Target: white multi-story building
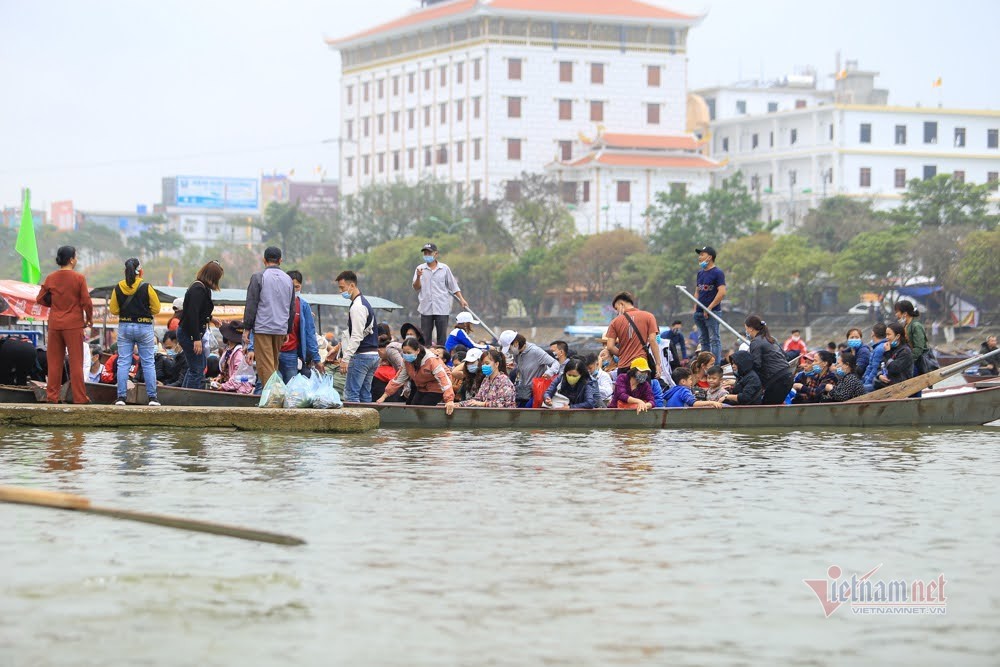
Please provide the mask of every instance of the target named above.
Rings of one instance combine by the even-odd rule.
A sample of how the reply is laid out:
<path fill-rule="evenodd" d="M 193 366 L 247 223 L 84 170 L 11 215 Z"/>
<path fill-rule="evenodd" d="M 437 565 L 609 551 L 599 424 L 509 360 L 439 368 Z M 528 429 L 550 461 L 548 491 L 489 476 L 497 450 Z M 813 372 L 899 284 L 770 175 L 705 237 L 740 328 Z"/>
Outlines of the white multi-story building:
<path fill-rule="evenodd" d="M 999 111 L 889 106 L 886 91 L 873 88 L 875 72 L 861 72 L 852 61 L 837 78 L 831 97 L 819 91 L 794 90 L 787 86 L 753 87 L 755 109 L 743 85 L 698 91 L 715 115 L 710 128 L 711 157 L 727 164 L 718 177 L 742 171 L 750 187 L 758 194 L 767 219 L 780 219 L 791 229 L 824 197 L 836 195 L 871 199 L 878 208 L 898 206 L 909 180 L 947 173 L 967 182 L 992 183 L 996 192 L 1000 170 Z M 768 105 L 762 113 L 760 103 Z"/>
<path fill-rule="evenodd" d="M 372 185 L 432 178 L 455 183 L 459 194 L 466 199 L 518 196 L 518 179 L 523 172 L 540 173 L 547 169 L 564 181 L 564 198 L 572 203 L 580 231 L 588 232 L 611 226 L 629 226 L 641 231 L 642 213 L 651 199 L 651 187 L 683 186 L 694 190 L 707 189 L 714 164 L 702 156 L 688 131 L 686 46 L 689 29 L 702 19 L 631 0 L 450 0 L 432 5 L 362 33 L 328 42 L 342 57 L 340 181 L 344 197 Z M 630 146 L 612 146 L 599 143 L 599 136 L 629 137 Z"/>

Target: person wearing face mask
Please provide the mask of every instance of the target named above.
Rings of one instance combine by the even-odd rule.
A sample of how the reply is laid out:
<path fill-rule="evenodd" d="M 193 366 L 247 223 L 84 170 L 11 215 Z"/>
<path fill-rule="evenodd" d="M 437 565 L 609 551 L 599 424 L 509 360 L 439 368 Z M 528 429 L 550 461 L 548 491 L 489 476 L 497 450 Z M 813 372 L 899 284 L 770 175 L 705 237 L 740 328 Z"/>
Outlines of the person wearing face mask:
<path fill-rule="evenodd" d="M 803 384 L 801 388 L 797 388 L 798 393 L 797 402 L 806 403 L 813 403 L 826 400 L 830 391 L 836 386 L 838 379 L 834 369 L 837 358 L 835 354 L 826 350 L 822 350 L 817 353 L 815 362 L 812 367 L 808 381 Z"/>
<path fill-rule="evenodd" d="M 507 373 L 505 358 L 503 354 L 495 349 L 490 349 L 481 355 L 478 371 L 480 379 L 473 398 L 462 401 L 460 405 L 467 407 L 512 408 L 516 407 L 516 390 Z"/>
<path fill-rule="evenodd" d="M 408 402 L 409 405 L 426 406 L 434 406 L 444 402 L 449 415 L 453 411 L 455 397 L 450 374 L 444 362 L 413 338 L 407 338 L 401 345 L 404 367 L 397 376 L 386 385 L 385 391 L 375 403 L 383 403 L 411 380 L 414 384 L 414 389 Z"/>
<path fill-rule="evenodd" d="M 696 286 L 694 295 L 703 306 L 717 314 L 721 314 L 721 304 L 727 292 L 724 272 L 715 265 L 717 254 L 715 249 L 709 245 L 694 250 L 698 254 L 699 264 Z M 700 331 L 700 337 L 702 349 L 712 352 L 716 359 L 722 358 L 720 331 L 719 321 L 709 315 L 700 307 L 695 305 L 694 320 Z"/>
<path fill-rule="evenodd" d="M 865 389 L 861 380 L 858 376 L 855 355 L 850 351 L 842 352 L 834 370 L 837 377 L 836 386 L 827 386 L 826 399 L 833 402 L 840 402 L 847 401 L 865 394 Z"/>
<path fill-rule="evenodd" d="M 510 353 L 516 364 L 516 379 L 515 384 L 517 399 L 517 407 L 527 407 L 533 403 L 533 395 L 534 381 L 539 378 L 549 380 L 559 374 L 560 368 L 560 363 L 546 351 L 535 344 L 527 342 L 524 336 L 514 330 L 504 330 L 498 338 L 498 342 L 504 354 Z M 549 387 L 547 383 L 541 393 Z"/>
<path fill-rule="evenodd" d="M 457 400 L 461 402 L 473 399 L 478 391 L 484 377 L 480 371 L 480 363 L 485 351 L 479 348 L 472 348 L 466 354 L 462 362 L 453 367 L 452 374 L 453 385 L 455 388 Z"/>
<path fill-rule="evenodd" d="M 895 315 L 899 323 L 904 326 L 904 337 L 912 352 L 915 366 L 913 375 L 920 375 L 930 371 L 928 358 L 929 350 L 926 332 L 922 324 L 919 320 L 920 313 L 909 300 L 900 300 L 894 306 Z"/>
<path fill-rule="evenodd" d="M 562 373 L 550 386 L 546 392 L 543 403 L 547 408 L 594 409 L 602 406 L 596 381 L 593 380 L 584 360 L 575 357 L 567 360 Z M 567 399 L 558 404 L 553 402 L 557 394 Z"/>
<path fill-rule="evenodd" d="M 598 392 L 598 398 L 600 403 L 599 407 L 607 407 L 612 397 L 614 390 L 614 382 L 609 374 L 601 366 L 601 360 L 599 355 L 590 352 L 585 358 L 587 369 L 590 374 L 592 381 L 596 383 Z"/>
<path fill-rule="evenodd" d="M 360 291 L 357 285 L 357 275 L 352 271 L 343 271 L 337 276 L 336 281 L 343 297 L 350 300 L 351 304 L 348 315 L 348 334 L 343 343 L 339 371 L 346 376 L 345 387 L 345 401 L 368 403 L 372 401 L 371 387 L 375 372 L 380 362 L 379 352 L 378 327 L 374 309 Z"/>
<path fill-rule="evenodd" d="M 753 368 L 757 373 L 763 385 L 763 396 L 761 401 L 762 405 L 777 405 L 782 404 L 792 388 L 793 377 L 788 365 L 788 361 L 781 348 L 770 334 L 766 322 L 757 315 L 750 315 L 745 320 L 745 331 L 750 340 L 749 352 L 753 359 Z"/>
<path fill-rule="evenodd" d="M 797 329 L 793 329 L 789 338 L 783 343 L 783 350 L 786 354 L 786 358 L 789 360 L 793 359 L 806 353 L 808 350 L 806 343 L 801 337 L 801 332 Z"/>
<path fill-rule="evenodd" d="M 652 375 L 649 365 L 645 359 L 640 357 L 634 360 L 627 371 L 620 371 L 615 384 L 611 405 L 620 409 L 635 409 L 637 413 L 644 412 L 654 407 L 654 395 L 650 382 Z"/>
<path fill-rule="evenodd" d="M 871 355 L 869 359 L 868 364 L 862 379 L 862 383 L 866 392 L 871 392 L 874 388 L 874 383 L 881 368 L 884 355 L 887 328 L 884 323 L 876 323 L 872 328 Z"/>
<path fill-rule="evenodd" d="M 425 342 L 430 345 L 435 341 L 433 334 L 436 328 L 437 336 L 436 342 L 441 345 L 445 345 L 448 334 L 447 327 L 452 305 L 452 294 L 457 298 L 463 309 L 468 309 L 468 304 L 462 295 L 457 281 L 450 268 L 439 260 L 439 253 L 436 244 L 428 242 L 422 247 L 423 263 L 417 266 L 414 272 L 412 284 L 413 289 L 418 292 L 418 311 L 421 316 L 421 328 Z"/>
<path fill-rule="evenodd" d="M 291 270 L 286 272 L 292 281 L 295 296 L 294 311 L 294 319 L 291 331 L 280 348 L 278 367 L 283 381 L 287 384 L 299 371 L 300 360 L 303 374 L 308 376 L 310 366 L 315 367 L 318 372 L 322 373 L 314 319 L 310 305 L 300 294 L 304 278 L 300 271 Z"/>
<path fill-rule="evenodd" d="M 878 389 L 907 380 L 913 377 L 914 365 L 912 350 L 906 342 L 904 325 L 896 321 L 887 327 L 886 335 L 887 339 L 883 346 L 884 353 L 883 362 L 883 370 L 877 375 L 874 385 L 874 389 Z"/>
<path fill-rule="evenodd" d="M 847 339 L 846 343 L 848 348 L 852 353 L 855 359 L 855 372 L 859 378 L 864 377 L 866 371 L 870 360 L 872 351 L 863 341 L 863 335 L 860 328 L 851 328 L 847 334 Z"/>

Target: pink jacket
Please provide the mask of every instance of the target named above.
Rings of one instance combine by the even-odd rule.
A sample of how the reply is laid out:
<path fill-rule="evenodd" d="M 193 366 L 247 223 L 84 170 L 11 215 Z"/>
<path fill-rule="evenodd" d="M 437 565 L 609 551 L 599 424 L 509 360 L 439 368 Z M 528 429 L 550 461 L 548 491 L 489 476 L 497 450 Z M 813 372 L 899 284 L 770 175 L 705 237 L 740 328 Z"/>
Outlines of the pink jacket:
<path fill-rule="evenodd" d="M 220 362 L 223 369 L 222 376 L 227 377 L 226 381 L 219 386 L 219 389 L 223 391 L 244 394 L 248 394 L 252 393 L 254 386 L 254 382 L 253 378 L 246 382 L 241 382 L 236 378 L 236 373 L 244 358 L 243 350 L 241 345 L 238 345 L 231 350 L 225 352 Z"/>

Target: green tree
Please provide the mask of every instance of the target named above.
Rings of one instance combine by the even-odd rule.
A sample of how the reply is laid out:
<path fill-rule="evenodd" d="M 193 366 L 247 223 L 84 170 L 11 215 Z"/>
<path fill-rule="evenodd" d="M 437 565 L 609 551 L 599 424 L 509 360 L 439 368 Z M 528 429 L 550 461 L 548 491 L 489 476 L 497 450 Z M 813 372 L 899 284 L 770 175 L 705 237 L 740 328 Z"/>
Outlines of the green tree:
<path fill-rule="evenodd" d="M 977 230 L 969 234 L 960 245 L 960 256 L 954 267 L 954 277 L 956 285 L 966 292 L 991 300 L 995 304 L 1000 297 L 1000 228 L 991 231 Z"/>
<path fill-rule="evenodd" d="M 641 307 L 652 312 L 680 312 L 694 305 L 676 289 L 675 285 L 686 285 L 692 289 L 697 270 L 696 257 L 693 253 L 652 254 L 646 252 L 633 254 L 624 260 L 618 280 L 623 287 L 634 293 Z"/>
<path fill-rule="evenodd" d="M 267 244 L 276 243 L 281 247 L 284 260 L 298 260 L 309 254 L 316 240 L 318 228 L 315 221 L 300 210 L 298 204 L 276 202 L 272 202 L 266 207 L 264 217 L 253 225 L 262 231 L 262 240 Z"/>
<path fill-rule="evenodd" d="M 847 243 L 846 247 L 836 257 L 832 269 L 840 290 L 841 300 L 854 304 L 861 293 L 872 290 L 883 292 L 911 276 L 913 271 L 912 264 L 908 258 L 913 242 L 912 235 L 899 227 L 874 231 L 862 232 Z"/>
<path fill-rule="evenodd" d="M 129 240 L 129 249 L 143 261 L 157 258 L 164 254 L 169 255 L 175 254 L 185 246 L 186 242 L 181 234 L 169 228 L 169 222 L 164 215 L 140 217 L 140 222 L 144 223 L 145 227 L 136 238 Z"/>
<path fill-rule="evenodd" d="M 570 285 L 586 288 L 587 300 L 594 300 L 609 296 L 611 292 L 620 291 L 621 287 L 619 279 L 623 264 L 628 257 L 645 252 L 646 243 L 637 233 L 627 230 L 615 230 L 585 237 L 579 250 L 572 258 L 561 258 L 566 267 L 566 276 Z"/>
<path fill-rule="evenodd" d="M 755 274 L 759 261 L 770 249 L 774 242 L 774 236 L 769 232 L 759 232 L 752 235 L 731 240 L 719 249 L 720 257 L 725 258 L 725 268 L 727 283 L 727 300 L 742 303 L 749 311 L 760 312 L 762 304 L 761 300 L 762 282 Z"/>
<path fill-rule="evenodd" d="M 940 227 L 994 229 L 1000 220 L 1000 216 L 990 212 L 990 184 L 978 185 L 957 180 L 948 174 L 939 174 L 933 178 L 924 180 L 914 179 L 909 182 L 901 206 L 891 213 L 893 219 L 922 228 Z"/>
<path fill-rule="evenodd" d="M 874 209 L 871 200 L 859 200 L 839 195 L 823 199 L 817 208 L 809 210 L 797 232 L 822 249 L 832 252 L 839 252 L 845 248 L 851 240 L 861 233 L 878 230 L 884 226 L 883 217 Z"/>
<path fill-rule="evenodd" d="M 522 173 L 518 181 L 520 194 L 512 200 L 503 202 L 503 211 L 510 221 L 510 225 L 518 250 L 537 248 L 549 248 L 562 240 L 575 235 L 575 223 L 562 198 L 559 182 L 547 175 Z"/>
<path fill-rule="evenodd" d="M 450 193 L 450 186 L 432 179 L 425 179 L 414 185 L 399 181 L 386 185 L 371 186 L 343 199 L 341 212 L 348 253 L 365 252 L 385 242 L 417 235 L 439 235 L 459 232 L 465 216 Z"/>
<path fill-rule="evenodd" d="M 793 234 L 778 237 L 756 265 L 755 276 L 763 284 L 776 291 L 790 293 L 796 298 L 803 318 L 808 324 L 810 313 L 816 309 L 818 298 L 829 279 L 827 272 L 832 261 L 831 253 L 811 245 L 805 237 Z"/>

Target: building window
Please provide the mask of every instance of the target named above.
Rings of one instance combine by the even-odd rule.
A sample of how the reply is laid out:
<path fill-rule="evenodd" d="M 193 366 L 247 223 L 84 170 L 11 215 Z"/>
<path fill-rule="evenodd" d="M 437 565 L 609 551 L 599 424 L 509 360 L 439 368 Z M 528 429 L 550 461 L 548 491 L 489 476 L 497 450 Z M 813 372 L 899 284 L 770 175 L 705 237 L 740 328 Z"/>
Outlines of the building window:
<path fill-rule="evenodd" d="M 577 182 L 565 181 L 560 184 L 562 202 L 568 204 L 577 204 Z"/>
<path fill-rule="evenodd" d="M 710 120 L 716 120 L 716 102 L 715 98 L 706 98 L 705 101 L 708 108 Z"/>
<path fill-rule="evenodd" d="M 430 90 L 431 86 L 431 72 L 430 68 L 423 71 L 424 77 L 424 90 Z"/>
<path fill-rule="evenodd" d="M 728 137 L 724 137 L 721 139 L 722 145 L 722 149 L 721 147 L 722 152 L 728 152 L 729 150 L 729 141 Z"/>
<path fill-rule="evenodd" d="M 349 156 L 346 160 L 346 169 L 348 177 L 353 177 L 353 158 Z"/>
<path fill-rule="evenodd" d="M 366 137 L 370 136 L 370 117 L 364 117 L 362 120 L 362 124 L 363 136 Z"/>
<path fill-rule="evenodd" d="M 895 145 L 905 145 L 907 140 L 907 129 L 905 125 L 895 125 Z"/>
<path fill-rule="evenodd" d="M 954 147 L 965 147 L 966 143 L 966 132 L 965 128 L 960 127 L 956 127 L 954 131 Z"/>
<path fill-rule="evenodd" d="M 476 97 L 472 99 L 473 105 L 473 116 L 476 120 L 480 118 L 481 97 Z"/>
<path fill-rule="evenodd" d="M 459 163 L 464 161 L 464 141 L 457 141 L 455 145 L 455 161 Z"/>
<path fill-rule="evenodd" d="M 473 180 L 473 198 L 478 201 L 481 197 L 481 180 Z"/>
<path fill-rule="evenodd" d="M 473 79 L 476 81 L 480 80 L 481 76 L 481 59 L 476 58 L 473 62 Z"/>
<path fill-rule="evenodd" d="M 868 167 L 861 167 L 860 170 L 860 181 L 859 183 L 860 187 L 866 188 L 871 187 L 871 169 Z"/>
<path fill-rule="evenodd" d="M 660 105 L 657 103 L 647 103 L 647 124 L 660 124 Z"/>
<path fill-rule="evenodd" d="M 631 181 L 617 181 L 617 201 L 624 203 L 630 202 L 630 191 Z"/>
<path fill-rule="evenodd" d="M 794 187 L 797 183 L 797 170 L 789 170 L 788 175 L 789 185 Z"/>
<path fill-rule="evenodd" d="M 829 130 L 828 134 L 830 142 L 831 141 L 833 141 L 834 137 L 834 125 L 831 123 L 829 126 Z"/>
<path fill-rule="evenodd" d="M 773 148 L 774 146 L 774 133 L 772 130 L 769 135 L 769 146 Z"/>
<path fill-rule="evenodd" d="M 428 128 L 431 124 L 431 117 L 432 115 L 430 106 L 423 107 L 424 115 L 424 126 Z"/>
<path fill-rule="evenodd" d="M 377 114 L 377 133 L 380 137 L 384 134 L 385 120 L 385 114 Z"/>
<path fill-rule="evenodd" d="M 584 180 L 582 190 L 582 202 L 590 202 L 590 182 Z"/>
<path fill-rule="evenodd" d="M 353 139 L 354 120 L 347 120 L 346 123 L 346 135 L 349 140 Z"/>
<path fill-rule="evenodd" d="M 522 60 L 519 58 L 510 58 L 508 61 L 508 80 L 521 80 L 522 76 Z"/>
<path fill-rule="evenodd" d="M 444 88 L 447 84 L 447 66 L 441 66 L 439 69 L 440 86 Z"/>
<path fill-rule="evenodd" d="M 353 105 L 353 85 L 346 87 L 346 95 L 347 105 Z"/>
<path fill-rule="evenodd" d="M 378 99 L 384 99 L 384 79 L 378 79 L 377 82 L 377 95 Z"/>
<path fill-rule="evenodd" d="M 431 147 L 424 147 L 424 166 L 429 167 L 432 165 L 433 155 Z"/>
<path fill-rule="evenodd" d="M 928 180 L 933 179 L 937 174 L 937 167 L 934 165 L 924 165 L 923 168 L 923 179 Z"/>
<path fill-rule="evenodd" d="M 795 102 L 795 108 L 798 109 L 806 108 L 807 104 L 806 100 L 804 99 L 797 99 Z"/>
<path fill-rule="evenodd" d="M 1000 172 L 987 172 L 987 181 L 990 190 L 995 192 L 998 191 L 998 186 L 1000 186 Z"/>
<path fill-rule="evenodd" d="M 516 202 L 521 200 L 521 182 L 516 180 L 505 181 L 505 198 L 507 201 Z"/>
<path fill-rule="evenodd" d="M 790 132 L 790 144 L 793 145 L 797 142 L 797 129 L 791 129 Z"/>
<path fill-rule="evenodd" d="M 590 120 L 594 122 L 603 122 L 604 118 L 604 103 L 601 101 L 590 101 Z"/>
<path fill-rule="evenodd" d="M 397 110 L 392 113 L 392 128 L 393 132 L 400 132 L 400 114 Z"/>
<path fill-rule="evenodd" d="M 378 167 L 378 173 L 384 173 L 385 169 L 385 153 L 377 153 Z"/>
<path fill-rule="evenodd" d="M 400 76 L 396 75 L 392 77 L 392 94 L 394 97 L 399 95 L 399 77 Z"/>
<path fill-rule="evenodd" d="M 745 115 L 747 112 L 747 104 L 745 100 L 736 100 L 736 113 L 739 115 Z"/>
<path fill-rule="evenodd" d="M 998 149 L 998 129 L 987 129 L 987 147 L 991 149 Z"/>
<path fill-rule="evenodd" d="M 650 87 L 659 87 L 661 80 L 661 67 L 656 65 L 652 65 L 647 67 L 647 85 Z"/>
<path fill-rule="evenodd" d="M 481 159 L 481 139 L 477 138 L 473 140 L 473 158 L 476 162 Z"/>
<path fill-rule="evenodd" d="M 455 117 L 456 122 L 462 122 L 464 119 L 464 100 L 457 100 L 455 104 L 456 104 Z"/>
<path fill-rule="evenodd" d="M 754 149 L 758 148 L 759 142 L 759 135 L 755 133 L 753 133 L 751 139 L 751 148 Z"/>
<path fill-rule="evenodd" d="M 894 169 L 894 187 L 897 189 L 902 189 L 906 187 L 906 169 Z"/>
<path fill-rule="evenodd" d="M 414 107 L 407 110 L 407 123 L 408 129 L 412 130 L 415 126 L 415 111 Z"/>
<path fill-rule="evenodd" d="M 564 140 L 558 142 L 560 158 L 563 161 L 567 161 L 571 160 L 572 156 L 572 141 Z"/>
<path fill-rule="evenodd" d="M 370 82 L 364 82 L 362 86 L 363 92 L 363 101 L 368 102 L 370 98 Z"/>
<path fill-rule="evenodd" d="M 521 118 L 521 97 L 508 97 L 508 118 Z"/>
<path fill-rule="evenodd" d="M 415 93 L 415 72 L 409 72 L 407 75 L 407 89 L 409 93 Z"/>
<path fill-rule="evenodd" d="M 521 139 L 517 138 L 509 138 L 507 141 L 507 160 L 521 160 Z"/>
<path fill-rule="evenodd" d="M 408 169 L 415 169 L 415 153 L 416 152 L 414 148 L 409 148 L 407 151 L 407 155 Z"/>
<path fill-rule="evenodd" d="M 558 100 L 558 116 L 559 120 L 572 120 L 572 100 Z"/>
<path fill-rule="evenodd" d="M 604 84 L 604 63 L 591 63 L 591 84 Z"/>
<path fill-rule="evenodd" d="M 767 105 L 767 109 L 768 113 L 774 113 L 778 111 L 778 103 L 776 102 L 768 102 Z"/>
<path fill-rule="evenodd" d="M 559 82 L 572 83 L 573 79 L 573 63 L 570 61 L 559 61 Z"/>
<path fill-rule="evenodd" d="M 392 155 L 393 157 L 393 171 L 399 171 L 401 167 L 400 151 L 394 151 Z"/>
<path fill-rule="evenodd" d="M 937 122 L 928 121 L 924 123 L 924 143 L 929 144 L 937 144 Z"/>
<path fill-rule="evenodd" d="M 871 123 L 862 123 L 860 126 L 860 143 L 867 144 L 871 143 Z"/>
<path fill-rule="evenodd" d="M 455 84 L 463 84 L 464 68 L 464 63 L 455 63 Z"/>
<path fill-rule="evenodd" d="M 956 182 L 961 184 L 965 184 L 965 172 L 962 170 L 954 170 L 952 175 L 952 179 Z"/>
<path fill-rule="evenodd" d="M 363 173 L 366 177 L 370 172 L 370 156 L 365 154 L 362 158 L 363 166 Z"/>
<path fill-rule="evenodd" d="M 439 103 L 439 123 L 443 125 L 447 123 L 447 111 L 448 103 Z"/>
<path fill-rule="evenodd" d="M 448 160 L 448 150 L 446 144 L 442 144 L 438 146 L 437 157 L 437 164 L 447 164 Z"/>

